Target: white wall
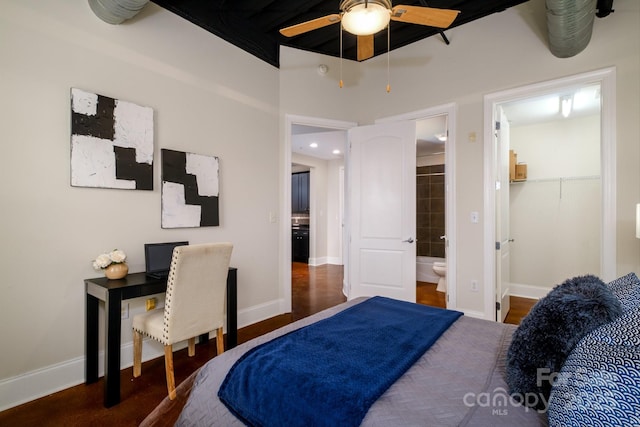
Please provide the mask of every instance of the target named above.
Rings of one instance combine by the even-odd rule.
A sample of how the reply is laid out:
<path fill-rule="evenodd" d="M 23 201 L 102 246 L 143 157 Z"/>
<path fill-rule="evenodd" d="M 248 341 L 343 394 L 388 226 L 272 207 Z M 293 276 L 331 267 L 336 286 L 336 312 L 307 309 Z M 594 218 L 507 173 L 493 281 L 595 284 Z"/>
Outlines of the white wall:
<path fill-rule="evenodd" d="M 278 251 L 279 239 L 278 223 L 269 223 L 269 212 L 279 212 L 279 70 L 151 3 L 134 20 L 115 27 L 99 20 L 85 2 L 22 0 L 4 0 L 0 5 L 0 115 L 2 127 L 0 166 L 0 239 L 3 243 L 0 250 L 0 340 L 4 349 L 0 369 L 0 409 L 84 380 L 84 329 L 85 295 L 83 279 L 103 275 L 91 268 L 91 260 L 101 252 L 118 247 L 127 252 L 130 271 L 144 271 L 143 243 L 153 241 L 187 240 L 191 242 L 228 241 L 235 243 L 231 264 L 238 268 L 239 325 L 277 313 L 279 294 Z M 139 191 L 70 187 L 70 90 L 72 86 L 148 106 L 154 109 L 155 133 L 154 191 Z M 160 147 L 216 156 L 220 159 L 220 227 L 163 230 L 160 226 Z M 131 318 L 123 321 L 124 364 L 130 358 Z M 131 315 L 144 310 L 144 300 L 131 300 Z"/>
<path fill-rule="evenodd" d="M 344 188 L 342 188 L 341 175 L 344 171 L 344 159 L 336 159 L 328 161 L 327 206 L 327 263 L 339 265 L 343 265 L 342 248 L 342 218 L 343 202 Z"/>
<path fill-rule="evenodd" d="M 510 127 L 510 146 L 517 154 L 517 163 L 528 163 L 528 180 L 547 179 L 561 177 L 575 177 L 596 176 L 600 175 L 600 115 L 586 116 L 556 120 L 540 124 Z"/>
<path fill-rule="evenodd" d="M 511 127 L 510 144 L 518 156 L 518 162 L 527 162 L 528 181 L 512 183 L 510 187 L 510 237 L 515 240 L 510 247 L 510 271 L 512 284 L 519 288 L 532 286 L 548 290 L 570 277 L 586 274 L 600 275 L 600 233 L 601 211 L 600 148 L 600 115 L 551 121 L 541 124 Z"/>

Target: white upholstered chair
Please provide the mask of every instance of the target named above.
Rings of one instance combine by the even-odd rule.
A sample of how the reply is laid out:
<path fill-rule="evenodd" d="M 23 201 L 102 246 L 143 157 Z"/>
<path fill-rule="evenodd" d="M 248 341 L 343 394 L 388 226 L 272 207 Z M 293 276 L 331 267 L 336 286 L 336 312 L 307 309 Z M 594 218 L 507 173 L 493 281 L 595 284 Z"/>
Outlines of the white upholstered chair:
<path fill-rule="evenodd" d="M 172 345 L 181 341 L 188 340 L 188 354 L 192 357 L 195 353 L 195 340 L 197 336 L 216 330 L 217 351 L 219 355 L 224 351 L 223 336 L 223 327 L 227 277 L 233 245 L 229 243 L 212 243 L 176 247 L 174 250 L 168 280 L 164 307 L 133 316 L 134 362 L 133 375 L 138 378 L 141 374 L 142 334 L 146 335 L 164 345 L 166 376 L 169 398 L 174 399 L 176 394 L 173 367 L 173 350 Z"/>

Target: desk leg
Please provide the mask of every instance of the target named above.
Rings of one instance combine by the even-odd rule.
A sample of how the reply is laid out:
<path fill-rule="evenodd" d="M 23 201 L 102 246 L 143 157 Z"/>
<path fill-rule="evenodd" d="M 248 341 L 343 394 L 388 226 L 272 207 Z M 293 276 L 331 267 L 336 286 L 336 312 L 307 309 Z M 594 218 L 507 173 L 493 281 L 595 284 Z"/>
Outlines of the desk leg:
<path fill-rule="evenodd" d="M 120 402 L 120 362 L 121 340 L 121 311 L 122 295 L 119 290 L 109 290 L 107 294 L 105 305 L 105 351 L 104 368 L 105 372 L 104 379 L 104 407 L 110 407 Z"/>
<path fill-rule="evenodd" d="M 88 293 L 86 295 L 86 305 L 85 342 L 85 354 L 86 358 L 85 363 L 85 383 L 88 384 L 98 381 L 98 365 L 99 351 L 98 347 L 99 325 L 98 320 L 99 300 Z"/>
<path fill-rule="evenodd" d="M 229 271 L 227 279 L 227 350 L 236 347 L 238 339 L 237 336 L 237 270 L 234 269 Z"/>

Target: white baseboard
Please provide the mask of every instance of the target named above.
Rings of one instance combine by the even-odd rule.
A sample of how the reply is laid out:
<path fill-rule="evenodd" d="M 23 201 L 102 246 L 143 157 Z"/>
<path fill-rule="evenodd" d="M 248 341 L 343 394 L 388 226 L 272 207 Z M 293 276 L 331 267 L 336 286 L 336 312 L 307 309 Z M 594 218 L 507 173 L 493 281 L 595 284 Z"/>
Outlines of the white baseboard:
<path fill-rule="evenodd" d="M 463 312 L 465 316 L 472 317 L 472 318 L 485 319 L 485 313 L 483 312 L 476 311 L 470 310 L 458 309 L 458 310 Z"/>
<path fill-rule="evenodd" d="M 430 283 L 437 283 L 439 280 L 439 276 L 434 273 L 422 272 L 418 272 L 417 270 L 416 275 L 416 281 Z"/>
<path fill-rule="evenodd" d="M 317 258 L 309 258 L 308 264 L 311 266 L 317 266 L 326 264 L 337 265 L 343 265 L 342 260 L 341 258 L 337 257 L 319 257 Z"/>
<path fill-rule="evenodd" d="M 85 357 L 82 356 L 0 381 L 0 411 L 5 410 L 71 387 L 84 383 L 85 379 Z M 163 346 L 155 341 L 144 338 L 142 360 L 147 361 L 164 355 Z M 133 366 L 133 342 L 128 342 L 121 345 L 121 370 Z M 99 376 L 104 376 L 104 352 L 100 351 L 98 364 Z M 187 346 L 186 342 L 175 345 L 174 350 L 179 350 Z"/>
<path fill-rule="evenodd" d="M 0 412 L 5 410 L 67 388 L 80 384 L 84 379 L 84 357 L 80 357 L 23 374 L 9 378 L 0 381 Z"/>
<path fill-rule="evenodd" d="M 320 257 L 316 258 L 309 258 L 308 263 L 308 265 L 313 266 L 317 266 L 322 265 L 327 263 L 326 258 L 327 257 Z"/>
<path fill-rule="evenodd" d="M 520 297 L 532 299 L 536 299 L 537 300 L 546 296 L 551 289 L 549 288 L 543 288 L 541 287 L 523 284 L 511 283 L 510 286 L 510 295 Z"/>
<path fill-rule="evenodd" d="M 275 316 L 284 313 L 281 308 L 284 306 L 284 300 L 278 299 L 244 309 L 238 311 L 238 329 L 264 320 Z"/>
<path fill-rule="evenodd" d="M 0 380 L 0 412 L 8 409 L 74 386 L 84 383 L 85 379 L 85 356 L 76 358 L 8 378 Z M 283 305 L 283 301 L 276 300 L 238 311 L 238 328 L 243 327 L 283 313 L 280 309 Z M 145 338 L 143 342 L 143 349 L 142 360 L 146 361 L 165 356 L 163 347 L 160 343 Z M 133 366 L 133 342 L 128 342 L 121 345 L 121 370 Z M 104 376 L 104 352 L 100 351 L 98 364 L 99 376 Z M 187 347 L 187 342 L 175 344 L 174 351 Z"/>

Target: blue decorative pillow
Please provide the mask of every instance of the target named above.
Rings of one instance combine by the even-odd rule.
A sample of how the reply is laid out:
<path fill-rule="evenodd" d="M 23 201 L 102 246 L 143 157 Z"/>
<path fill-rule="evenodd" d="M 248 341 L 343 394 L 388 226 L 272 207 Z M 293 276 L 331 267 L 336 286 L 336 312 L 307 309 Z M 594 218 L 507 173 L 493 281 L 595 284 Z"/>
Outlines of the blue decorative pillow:
<path fill-rule="evenodd" d="M 640 306 L 626 312 L 615 320 L 596 329 L 585 336 L 583 339 L 595 344 L 602 343 L 611 345 L 634 346 L 640 348 Z"/>
<path fill-rule="evenodd" d="M 635 308 L 640 307 L 640 281 L 634 272 L 616 279 L 607 285 L 612 292 L 620 301 L 624 311 L 627 312 Z"/>
<path fill-rule="evenodd" d="M 548 411 L 549 426 L 571 426 L 621 426 L 640 426 L 640 347 L 630 346 L 607 345 L 602 343 L 594 344 L 585 339 L 580 342 L 566 360 L 552 388 Z"/>
<path fill-rule="evenodd" d="M 507 355 L 506 380 L 513 398 L 527 406 L 539 409 L 545 409 L 550 393 L 553 378 L 557 375 L 570 352 L 586 334 L 622 315 L 621 304 L 604 282 L 592 275 L 571 278 L 553 289 L 534 306 L 515 331 Z"/>

